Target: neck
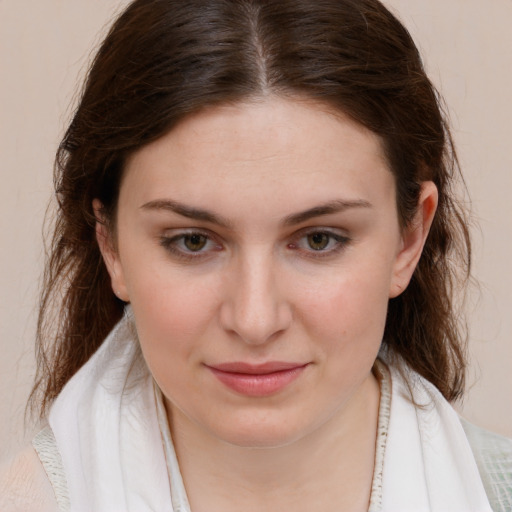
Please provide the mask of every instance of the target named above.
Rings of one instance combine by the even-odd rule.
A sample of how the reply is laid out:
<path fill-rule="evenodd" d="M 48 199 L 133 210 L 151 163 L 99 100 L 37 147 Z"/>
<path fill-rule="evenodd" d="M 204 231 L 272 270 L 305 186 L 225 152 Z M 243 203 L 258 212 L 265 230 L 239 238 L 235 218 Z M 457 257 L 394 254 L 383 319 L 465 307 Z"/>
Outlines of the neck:
<path fill-rule="evenodd" d="M 378 419 L 379 395 L 378 384 L 374 376 L 370 375 L 346 404 L 325 423 L 303 437 L 284 446 L 265 448 L 251 448 L 236 446 L 210 435 L 167 402 L 169 422 L 177 455 L 192 511 L 227 512 L 239 510 L 242 502 L 244 511 L 253 512 L 264 510 L 293 510 L 297 512 L 316 510 L 339 512 L 345 510 L 352 512 L 368 509 L 375 457 L 375 443 Z"/>

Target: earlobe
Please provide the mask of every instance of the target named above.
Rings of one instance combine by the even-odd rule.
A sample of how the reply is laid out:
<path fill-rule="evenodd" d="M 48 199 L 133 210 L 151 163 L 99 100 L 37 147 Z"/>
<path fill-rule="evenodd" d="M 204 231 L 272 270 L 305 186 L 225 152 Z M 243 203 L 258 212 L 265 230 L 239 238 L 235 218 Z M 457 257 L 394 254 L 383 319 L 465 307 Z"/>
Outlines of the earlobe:
<path fill-rule="evenodd" d="M 420 258 L 437 209 L 438 199 L 438 193 L 437 188 L 433 182 L 430 181 L 422 183 L 416 214 L 409 226 L 405 228 L 402 237 L 402 241 L 400 249 L 395 260 L 394 269 L 390 290 L 389 297 L 392 298 L 401 294 L 408 285 Z"/>
<path fill-rule="evenodd" d="M 123 271 L 118 252 L 112 239 L 112 235 L 105 220 L 102 203 L 97 199 L 93 199 L 93 208 L 96 220 L 95 231 L 98 245 L 108 272 L 110 276 L 112 289 L 115 295 L 122 301 L 129 302 L 129 297 L 125 283 Z"/>

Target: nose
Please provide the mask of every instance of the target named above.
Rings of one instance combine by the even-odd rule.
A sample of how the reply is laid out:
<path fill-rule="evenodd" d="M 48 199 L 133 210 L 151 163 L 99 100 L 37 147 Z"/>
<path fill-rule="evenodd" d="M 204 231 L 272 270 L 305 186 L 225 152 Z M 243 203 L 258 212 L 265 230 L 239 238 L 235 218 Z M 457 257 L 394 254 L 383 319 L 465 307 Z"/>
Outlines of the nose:
<path fill-rule="evenodd" d="M 220 317 L 223 328 L 228 331 L 235 334 L 245 343 L 253 345 L 263 345 L 288 329 L 292 320 L 292 309 L 289 301 L 285 299 L 285 294 L 281 293 L 279 276 L 271 255 L 255 255 L 241 259 L 231 271 L 229 277 L 225 283 L 226 294 L 221 309 Z"/>

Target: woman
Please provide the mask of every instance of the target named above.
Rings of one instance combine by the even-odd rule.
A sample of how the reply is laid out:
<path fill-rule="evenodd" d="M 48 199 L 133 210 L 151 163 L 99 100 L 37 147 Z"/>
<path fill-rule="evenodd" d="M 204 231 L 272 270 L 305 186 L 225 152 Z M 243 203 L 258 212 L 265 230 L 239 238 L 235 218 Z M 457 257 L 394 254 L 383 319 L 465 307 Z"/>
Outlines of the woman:
<path fill-rule="evenodd" d="M 451 191 L 458 172 L 454 150 L 433 88 L 423 70 L 416 47 L 401 24 L 376 0 L 279 1 L 245 0 L 135 0 L 116 21 L 92 65 L 79 106 L 58 152 L 55 180 L 59 209 L 40 318 L 41 367 L 34 395 L 49 423 L 3 478 L 8 510 L 136 511 L 219 510 L 477 511 L 510 510 L 511 442 L 462 423 L 448 403 L 461 395 L 464 383 L 464 348 L 452 301 L 452 289 L 469 271 L 469 243 L 465 217 Z"/>

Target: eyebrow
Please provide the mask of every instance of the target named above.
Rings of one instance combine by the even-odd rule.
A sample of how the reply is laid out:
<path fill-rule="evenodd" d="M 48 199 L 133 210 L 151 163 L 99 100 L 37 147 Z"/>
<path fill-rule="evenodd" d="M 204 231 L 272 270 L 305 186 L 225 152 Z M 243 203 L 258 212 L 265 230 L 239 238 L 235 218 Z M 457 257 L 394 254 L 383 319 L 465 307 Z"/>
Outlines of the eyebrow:
<path fill-rule="evenodd" d="M 140 208 L 144 210 L 162 210 L 172 212 L 184 217 L 223 226 L 229 229 L 233 229 L 233 223 L 230 221 L 210 211 L 186 205 L 170 199 L 159 199 L 145 203 Z M 371 208 L 372 204 L 365 200 L 334 200 L 288 216 L 284 218 L 283 226 L 291 226 L 302 223 L 312 218 L 340 213 L 349 209 L 358 208 Z"/>
<path fill-rule="evenodd" d="M 313 218 L 333 214 L 340 213 L 349 209 L 358 208 L 372 208 L 372 204 L 365 200 L 334 200 L 321 205 L 316 206 L 307 210 L 288 216 L 284 219 L 284 226 L 292 226 L 306 221 Z"/>
<path fill-rule="evenodd" d="M 176 201 L 167 199 L 159 199 L 144 204 L 140 207 L 145 210 L 161 210 L 173 212 L 184 217 L 214 224 L 231 229 L 232 229 L 232 224 L 230 221 L 207 210 L 185 205 Z"/>

